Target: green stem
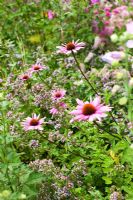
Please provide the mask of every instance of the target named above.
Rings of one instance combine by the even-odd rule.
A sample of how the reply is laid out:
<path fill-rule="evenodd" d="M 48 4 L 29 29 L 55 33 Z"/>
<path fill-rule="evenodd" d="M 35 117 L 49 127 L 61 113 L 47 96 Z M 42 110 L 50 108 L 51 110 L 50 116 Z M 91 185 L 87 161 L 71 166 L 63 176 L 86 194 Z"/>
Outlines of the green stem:
<path fill-rule="evenodd" d="M 99 125 L 95 120 L 94 123 L 98 128 L 100 130 L 104 131 L 109 134 L 112 135 L 112 136 L 118 138 L 116 139 L 120 139 L 117 135 L 113 135 L 105 129 Z"/>
<path fill-rule="evenodd" d="M 72 50 L 72 54 L 76 63 L 78 68 L 85 79 L 89 85 L 95 93 L 95 94 L 99 96 L 98 92 L 96 90 L 86 76 L 82 70 L 78 61 L 73 51 Z M 115 119 L 111 111 L 110 114 L 114 122 L 118 125 L 118 124 Z"/>
<path fill-rule="evenodd" d="M 73 51 L 72 50 L 72 54 L 77 65 L 77 66 L 84 78 L 92 89 L 95 93 L 95 94 L 100 95 L 98 93 L 91 83 L 87 78 L 83 71 L 82 70 L 78 61 Z"/>
<path fill-rule="evenodd" d="M 12 192 L 14 192 L 14 191 L 11 181 L 9 173 L 8 162 L 7 158 L 6 160 L 7 153 L 8 155 L 7 149 L 6 136 L 6 132 L 7 134 L 5 123 L 6 125 L 5 121 L 5 117 L 3 112 L 2 111 L 2 116 L 3 126 L 4 140 L 4 148 L 3 152 L 5 160 L 5 164 L 7 165 L 6 170 L 5 176 L 6 176 L 8 180 L 9 186 Z"/>

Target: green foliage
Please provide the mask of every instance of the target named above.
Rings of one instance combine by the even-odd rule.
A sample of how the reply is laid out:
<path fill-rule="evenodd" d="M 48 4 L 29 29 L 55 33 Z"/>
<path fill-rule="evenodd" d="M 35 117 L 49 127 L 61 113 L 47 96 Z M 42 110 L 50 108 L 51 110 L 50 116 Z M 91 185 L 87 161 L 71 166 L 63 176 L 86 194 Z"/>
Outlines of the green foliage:
<path fill-rule="evenodd" d="M 132 49 L 128 49 L 125 44 L 128 39 L 133 39 L 125 33 L 126 23 L 132 19 L 132 15 L 127 15 L 122 28 L 117 27 L 119 20 L 117 18 L 118 23 L 114 25 L 115 41 L 108 35 L 102 36 L 93 30 L 92 24 L 97 23 L 100 31 L 111 17 L 105 16 L 105 11 L 109 6 L 111 10 L 122 5 L 126 5 L 129 12 L 133 10 L 130 2 L 117 1 L 117 6 L 113 1 L 109 1 L 102 5 L 96 4 L 92 5 L 86 0 L 71 0 L 70 3 L 64 3 L 63 0 L 52 0 L 48 1 L 38 0 L 30 1 L 32 0 L 5 0 L 0 2 L 0 15 L 1 19 L 0 34 L 0 125 L 0 200 L 18 200 L 22 199 L 35 200 L 113 200 L 117 194 L 117 200 L 133 200 L 133 186 L 132 182 L 133 178 L 133 132 L 132 128 L 133 116 L 133 103 L 132 99 L 133 93 L 132 82 L 129 84 L 133 74 L 132 65 L 133 56 Z M 97 121 L 79 121 L 71 123 L 71 118 L 70 111 L 74 110 L 77 104 L 76 98 L 88 103 L 92 97 L 93 100 L 97 94 L 101 96 L 101 100 L 103 104 L 111 106 L 112 110 L 100 123 Z M 56 47 L 74 40 L 79 40 L 86 43 L 86 47 L 75 55 L 77 59 L 74 59 L 73 54 L 67 55 L 56 54 Z M 44 118 L 43 131 L 36 130 L 24 131 L 22 123 L 27 117 L 31 117 L 35 112 L 40 118 Z M 100 56 L 107 52 L 120 50 L 124 50 L 125 57 L 120 62 L 116 61 L 111 65 L 102 61 Z M 59 104 L 51 98 L 53 89 L 66 89 L 66 96 L 60 101 L 66 105 L 55 115 L 50 113 L 51 108 L 55 108 L 59 109 Z M 21 76 L 28 73 L 34 63 L 46 66 L 46 68 L 37 72 L 33 72 L 28 80 L 22 80 Z M 48 14 L 49 10 L 53 12 L 53 18 L 49 19 Z M 86 62 L 85 61 L 88 57 L 90 52 L 93 54 L 92 58 Z M 98 47 L 94 47 L 97 39 L 101 39 Z M 83 73 L 93 86 L 92 88 L 84 78 Z M 78 62 L 83 74 L 77 69 Z"/>

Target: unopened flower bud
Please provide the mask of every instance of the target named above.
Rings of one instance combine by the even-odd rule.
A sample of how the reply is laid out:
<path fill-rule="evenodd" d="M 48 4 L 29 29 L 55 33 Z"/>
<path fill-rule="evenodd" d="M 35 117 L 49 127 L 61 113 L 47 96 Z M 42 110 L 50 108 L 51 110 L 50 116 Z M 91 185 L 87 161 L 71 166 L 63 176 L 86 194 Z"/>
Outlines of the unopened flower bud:
<path fill-rule="evenodd" d="M 130 34 L 127 32 L 125 32 L 124 31 L 123 36 L 125 39 L 126 40 L 130 39 Z"/>
<path fill-rule="evenodd" d="M 121 42 L 125 42 L 126 41 L 126 37 L 123 35 L 122 34 L 119 38 L 120 43 Z"/>
<path fill-rule="evenodd" d="M 4 190 L 3 192 L 2 190 L 1 196 L 4 198 L 8 198 L 10 196 L 11 192 L 8 190 Z"/>
<path fill-rule="evenodd" d="M 118 72 L 116 75 L 116 79 L 120 80 L 120 78 L 121 80 L 124 76 L 122 72 Z"/>
<path fill-rule="evenodd" d="M 117 61 L 114 61 L 112 62 L 112 66 L 115 67 L 119 66 L 119 61 L 115 60 Z"/>
<path fill-rule="evenodd" d="M 119 104 L 121 105 L 125 105 L 126 104 L 128 100 L 127 97 L 123 97 L 119 99 Z"/>
<path fill-rule="evenodd" d="M 111 93 L 112 91 L 112 95 L 115 95 L 116 92 L 119 91 L 120 87 L 119 85 L 114 85 L 114 88 L 113 86 Z"/>
<path fill-rule="evenodd" d="M 24 200 L 22 199 L 26 199 L 26 195 L 24 194 L 20 194 L 19 199 Z"/>
<path fill-rule="evenodd" d="M 118 41 L 118 37 L 117 34 L 112 34 L 110 37 L 112 42 L 115 43 Z"/>

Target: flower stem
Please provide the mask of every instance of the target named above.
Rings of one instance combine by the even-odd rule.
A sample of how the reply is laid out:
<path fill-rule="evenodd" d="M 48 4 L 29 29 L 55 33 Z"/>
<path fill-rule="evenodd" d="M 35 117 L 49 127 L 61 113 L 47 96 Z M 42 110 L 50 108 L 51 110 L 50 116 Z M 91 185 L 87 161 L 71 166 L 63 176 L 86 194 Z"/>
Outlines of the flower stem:
<path fill-rule="evenodd" d="M 77 65 L 77 66 L 84 78 L 92 89 L 95 93 L 95 94 L 100 95 L 98 93 L 91 83 L 87 78 L 83 71 L 82 70 L 78 61 L 73 51 L 72 50 L 72 54 Z"/>
<path fill-rule="evenodd" d="M 97 129 L 104 131 L 109 134 L 110 134 L 110 132 L 109 132 L 102 127 L 95 121 L 94 120 L 94 124 L 99 128 Z M 112 136 L 118 138 L 116 139 L 120 139 L 121 138 L 116 135 L 113 135 L 111 134 Z"/>
<path fill-rule="evenodd" d="M 14 192 L 14 191 L 10 177 L 9 172 L 9 166 L 8 159 L 6 157 L 8 154 L 7 148 L 8 150 L 6 138 L 7 134 L 6 125 L 7 123 L 5 119 L 5 114 L 3 110 L 2 114 L 3 128 L 3 134 L 4 138 L 3 136 L 4 142 L 4 147 L 3 145 L 4 149 L 3 150 L 2 149 L 3 153 L 5 163 L 3 164 L 6 164 L 6 168 L 5 175 L 8 181 L 9 186 L 12 192 Z"/>
<path fill-rule="evenodd" d="M 72 54 L 76 63 L 78 68 L 85 79 L 89 85 L 95 93 L 95 94 L 99 96 L 98 92 L 96 90 L 91 83 L 87 78 L 83 71 L 82 70 L 78 61 L 73 51 L 72 50 Z M 114 122 L 118 125 L 118 124 L 115 119 L 111 111 L 110 114 Z"/>

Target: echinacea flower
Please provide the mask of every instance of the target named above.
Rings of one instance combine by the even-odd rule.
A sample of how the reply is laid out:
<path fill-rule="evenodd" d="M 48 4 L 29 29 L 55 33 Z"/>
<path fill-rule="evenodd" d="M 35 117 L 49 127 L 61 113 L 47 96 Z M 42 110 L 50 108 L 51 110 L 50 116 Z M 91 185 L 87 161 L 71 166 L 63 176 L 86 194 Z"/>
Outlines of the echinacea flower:
<path fill-rule="evenodd" d="M 48 18 L 49 20 L 53 19 L 55 14 L 54 14 L 52 10 L 50 10 L 47 12 Z"/>
<path fill-rule="evenodd" d="M 94 4 L 100 3 L 100 0 L 91 0 L 91 3 Z"/>
<path fill-rule="evenodd" d="M 37 72 L 45 69 L 47 68 L 39 64 L 35 64 L 31 66 L 33 67 L 29 70 L 32 72 Z"/>
<path fill-rule="evenodd" d="M 106 62 L 110 64 L 111 64 L 116 61 L 118 61 L 118 62 L 124 58 L 125 56 L 124 52 L 120 51 L 114 51 L 112 52 L 107 52 L 105 55 L 101 56 L 101 59 Z"/>
<path fill-rule="evenodd" d="M 76 42 L 73 41 L 66 44 L 62 44 L 61 46 L 57 46 L 58 50 L 57 49 L 57 53 L 63 54 L 67 54 L 68 55 L 72 53 L 73 50 L 74 53 L 78 53 L 76 52 L 79 51 L 81 49 L 85 48 L 85 43 L 83 42 L 78 42 L 80 40 L 74 41 Z"/>
<path fill-rule="evenodd" d="M 53 90 L 52 93 L 52 99 L 54 100 L 58 100 L 62 99 L 65 95 L 66 94 L 66 90 L 62 89 L 55 89 L 57 90 Z"/>
<path fill-rule="evenodd" d="M 54 108 L 50 109 L 50 114 L 54 115 L 58 113 L 58 112 L 57 108 L 52 107 Z"/>
<path fill-rule="evenodd" d="M 24 81 L 28 80 L 31 76 L 31 73 L 27 73 L 20 75 L 20 77 L 19 78 Z"/>
<path fill-rule="evenodd" d="M 106 112 L 110 111 L 112 109 L 108 106 L 104 106 L 104 105 L 100 103 L 101 101 L 100 97 L 96 97 L 93 101 L 87 102 L 89 101 L 85 102 L 81 101 L 82 100 L 77 99 L 78 106 L 77 106 L 76 110 L 71 111 L 70 114 L 75 115 L 75 117 L 69 122 L 78 121 L 92 121 L 96 120 L 101 121 L 101 118 L 103 118 L 107 116 Z"/>
<path fill-rule="evenodd" d="M 63 109 L 67 108 L 67 106 L 64 102 L 60 102 L 56 105 L 54 105 L 56 106 L 51 109 L 50 110 L 50 114 L 55 115 L 59 113 L 59 112 L 65 110 Z"/>
<path fill-rule="evenodd" d="M 40 118 L 40 115 L 36 116 L 38 115 L 34 114 L 33 113 L 32 117 L 28 117 L 21 123 L 25 131 L 34 130 L 43 130 L 42 125 L 44 122 L 44 118 Z"/>

